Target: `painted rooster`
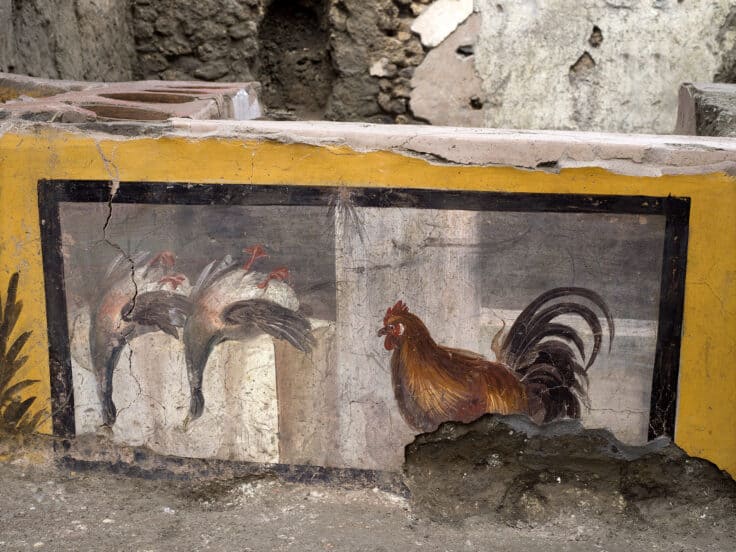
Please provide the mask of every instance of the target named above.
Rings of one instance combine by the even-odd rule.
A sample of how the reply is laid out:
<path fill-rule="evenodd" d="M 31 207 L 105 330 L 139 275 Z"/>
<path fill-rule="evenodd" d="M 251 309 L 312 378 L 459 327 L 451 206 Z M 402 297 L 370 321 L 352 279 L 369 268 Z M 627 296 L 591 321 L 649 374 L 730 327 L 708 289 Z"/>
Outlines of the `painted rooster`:
<path fill-rule="evenodd" d="M 129 257 L 121 254 L 111 264 L 102 283 L 102 292 L 92 311 L 89 333 L 90 350 L 93 370 L 96 378 L 98 395 L 101 403 L 104 426 L 112 427 L 116 419 L 116 409 L 113 399 L 113 374 L 125 346 L 135 337 L 153 331 L 162 331 L 178 339 L 178 328 L 182 327 L 189 310 L 189 300 L 178 288 L 187 280 L 185 276 L 174 273 L 175 258 L 173 253 L 166 251 L 153 256 L 147 252 L 141 252 Z"/>
<path fill-rule="evenodd" d="M 400 301 L 387 310 L 379 336 L 384 336 L 384 348 L 393 352 L 391 364 L 394 393 L 404 420 L 417 431 L 434 431 L 440 423 L 447 421 L 470 422 L 487 413 L 526 413 L 539 424 L 561 418 L 580 418 L 581 404 L 587 401 L 587 371 L 598 355 L 602 341 L 602 327 L 599 317 L 592 309 L 574 298 L 584 298 L 601 310 L 607 320 L 611 346 L 615 332 L 613 319 L 607 306 L 599 295 L 585 288 L 565 287 L 552 289 L 535 299 L 519 316 L 504 337 L 500 331 L 495 337 L 493 347 L 497 360 L 493 362 L 476 353 L 442 346 L 435 342 L 423 322 Z M 572 315 L 582 318 L 593 333 L 593 347 L 586 365 L 584 341 L 575 329 L 555 320 L 562 315 Z"/>
<path fill-rule="evenodd" d="M 184 425 L 200 417 L 204 408 L 205 401 L 202 391 L 203 374 L 208 360 L 216 345 L 229 340 L 243 340 L 265 333 L 275 338 L 285 340 L 301 352 L 309 352 L 314 344 L 310 322 L 299 310 L 299 302 L 293 289 L 287 282 L 290 273 L 287 268 L 279 268 L 268 274 L 253 271 L 252 267 L 260 259 L 267 256 L 263 247 L 258 245 L 244 250 L 248 257 L 244 263 L 236 262 L 229 256 L 220 262 L 214 261 L 203 269 L 191 293 L 192 311 L 185 325 L 183 334 L 190 391 L 190 410 Z"/>

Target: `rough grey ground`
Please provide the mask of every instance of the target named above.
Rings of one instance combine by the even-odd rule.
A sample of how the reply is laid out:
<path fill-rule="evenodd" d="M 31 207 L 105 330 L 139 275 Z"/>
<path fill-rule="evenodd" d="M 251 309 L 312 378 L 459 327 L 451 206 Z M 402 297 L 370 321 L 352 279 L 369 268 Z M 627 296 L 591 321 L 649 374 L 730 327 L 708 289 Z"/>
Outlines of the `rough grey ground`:
<path fill-rule="evenodd" d="M 352 490 L 284 483 L 273 480 L 237 481 L 215 484 L 150 481 L 97 474 L 83 474 L 23 466 L 2 465 L 0 479 L 4 497 L 0 520 L 0 548 L 8 550 L 133 550 L 137 551 L 190 550 L 451 550 L 609 550 L 733 550 L 733 536 L 714 529 L 707 515 L 696 514 L 686 534 L 678 531 L 671 535 L 631 523 L 626 526 L 591 524 L 582 519 L 564 518 L 535 527 L 499 525 L 477 517 L 452 525 L 434 523 L 415 516 L 404 498 L 374 490 Z"/>
<path fill-rule="evenodd" d="M 107 551 L 323 551 L 338 550 L 361 551 L 418 550 L 457 551 L 628 551 L 731 551 L 736 549 L 736 534 L 717 513 L 702 507 L 670 518 L 664 510 L 656 527 L 633 519 L 596 520 L 582 515 L 564 515 L 540 524 L 501 523 L 479 515 L 456 523 L 436 523 L 418 515 L 405 498 L 373 489 L 352 489 L 287 483 L 272 479 L 245 479 L 222 482 L 154 481 L 102 473 L 78 473 L 20 459 L 0 465 L 0 550 Z"/>

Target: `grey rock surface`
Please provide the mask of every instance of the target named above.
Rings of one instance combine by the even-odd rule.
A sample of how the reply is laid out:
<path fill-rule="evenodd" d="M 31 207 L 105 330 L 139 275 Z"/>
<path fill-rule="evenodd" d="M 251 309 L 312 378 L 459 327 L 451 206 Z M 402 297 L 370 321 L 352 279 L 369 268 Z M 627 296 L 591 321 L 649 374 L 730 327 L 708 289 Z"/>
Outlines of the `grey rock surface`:
<path fill-rule="evenodd" d="M 51 0 L 25 0 L 21 3 L 3 0 L 0 4 L 0 71 L 15 72 L 39 77 L 84 80 L 116 81 L 132 79 L 135 62 L 131 16 L 128 4 L 125 0 L 82 0 L 59 2 Z"/>
<path fill-rule="evenodd" d="M 151 79 L 199 79 L 213 81 L 259 80 L 263 85 L 263 97 L 270 117 L 280 119 L 322 119 L 381 122 L 414 122 L 406 106 L 408 83 L 414 68 L 424 57 L 424 51 L 418 37 L 410 32 L 413 16 L 409 6 L 389 0 L 366 2 L 359 0 L 306 0 L 297 6 L 283 0 L 210 0 L 194 3 L 182 0 L 133 0 L 134 36 L 139 63 L 136 76 Z M 381 61 L 390 71 L 370 72 Z"/>
<path fill-rule="evenodd" d="M 594 519 L 628 518 L 642 520 L 653 526 L 668 527 L 676 518 L 686 519 L 692 512 L 700 510 L 705 517 L 716 510 L 723 514 L 716 523 L 736 535 L 736 482 L 708 461 L 692 458 L 663 437 L 641 447 L 625 446 L 605 430 L 583 430 L 577 422 L 567 421 L 537 427 L 523 417 L 488 415 L 470 424 L 445 423 L 434 433 L 421 435 L 407 448 L 405 471 L 414 506 L 433 519 L 455 521 L 478 515 L 512 523 L 543 523 L 559 516 L 580 518 L 589 523 Z"/>
<path fill-rule="evenodd" d="M 482 81 L 476 72 L 474 50 L 480 26 L 480 15 L 474 13 L 438 46 L 430 51 L 423 62 L 414 72 L 410 105 L 415 116 L 437 125 L 480 127 L 484 125 Z"/>
<path fill-rule="evenodd" d="M 687 83 L 680 88 L 677 125 L 675 130 L 676 134 L 731 137 L 736 136 L 736 85 L 719 83 L 701 83 L 691 84 Z"/>
<path fill-rule="evenodd" d="M 577 2 L 574 9 L 566 0 L 551 0 L 544 3 L 478 0 L 476 7 L 482 15 L 477 68 L 483 79 L 487 99 L 485 124 L 490 127 L 513 128 L 603 130 L 615 132 L 671 133 L 674 128 L 678 88 L 681 82 L 710 81 L 719 73 L 728 77 L 722 66 L 733 53 L 736 29 L 733 24 L 733 2 L 729 0 L 695 1 L 658 0 L 649 2 L 590 0 Z"/>
<path fill-rule="evenodd" d="M 0 545 L 9 550 L 47 550 L 74 552 L 92 550 L 209 550 L 213 552 L 248 551 L 331 551 L 386 552 L 396 550 L 424 550 L 443 552 L 528 552 L 535 549 L 553 552 L 588 552 L 595 549 L 613 552 L 661 552 L 680 551 L 723 552 L 736 549 L 733 509 L 722 491 L 707 502 L 700 500 L 685 505 L 645 499 L 648 489 L 641 487 L 642 498 L 637 502 L 640 513 L 593 509 L 604 502 L 587 505 L 582 516 L 553 510 L 547 520 L 500 520 L 496 515 L 472 515 L 450 523 L 430 518 L 422 504 L 400 492 L 387 492 L 380 483 L 337 481 L 327 483 L 318 476 L 298 483 L 265 471 L 248 475 L 204 473 L 199 478 L 189 478 L 181 471 L 126 469 L 123 463 L 133 461 L 133 455 L 100 465 L 59 466 L 51 460 L 51 441 L 34 438 L 24 442 L 0 437 L 0 483 L 5 501 L 0 517 Z M 691 473 L 679 481 L 697 495 L 716 480 L 702 476 L 696 460 Z M 489 471 L 487 463 L 466 472 L 472 478 Z M 524 504 L 531 510 L 540 503 L 530 497 Z M 463 510 L 472 497 L 466 496 L 456 504 Z M 677 478 L 678 472 L 669 470 L 666 475 Z M 561 486 L 554 480 L 545 486 Z M 495 483 L 486 477 L 486 487 Z"/>

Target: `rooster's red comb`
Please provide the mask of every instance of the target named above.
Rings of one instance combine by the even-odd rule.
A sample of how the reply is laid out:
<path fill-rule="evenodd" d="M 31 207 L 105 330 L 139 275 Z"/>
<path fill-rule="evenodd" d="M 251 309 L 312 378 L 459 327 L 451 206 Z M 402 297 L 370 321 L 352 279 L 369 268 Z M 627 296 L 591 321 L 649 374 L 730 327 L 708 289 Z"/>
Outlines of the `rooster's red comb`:
<path fill-rule="evenodd" d="M 388 308 L 386 314 L 384 318 L 384 325 L 387 325 L 390 317 L 392 316 L 409 313 L 409 310 L 407 306 L 404 302 L 400 300 L 392 307 Z"/>

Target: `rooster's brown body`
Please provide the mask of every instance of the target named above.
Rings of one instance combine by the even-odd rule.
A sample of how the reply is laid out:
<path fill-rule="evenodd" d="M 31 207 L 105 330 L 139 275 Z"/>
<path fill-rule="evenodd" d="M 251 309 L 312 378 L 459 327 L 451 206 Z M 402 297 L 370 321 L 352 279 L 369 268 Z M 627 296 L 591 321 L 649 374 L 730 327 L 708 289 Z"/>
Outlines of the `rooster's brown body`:
<path fill-rule="evenodd" d="M 526 413 L 539 423 L 565 417 L 576 418 L 580 416 L 580 403 L 586 401 L 587 370 L 593 363 L 601 345 L 602 329 L 597 315 L 588 307 L 578 302 L 558 302 L 550 304 L 553 299 L 569 296 L 581 296 L 598 306 L 606 317 L 612 342 L 614 332 L 613 319 L 603 300 L 595 293 L 582 288 L 556 288 L 540 296 L 522 312 L 505 337 L 495 348 L 498 361 L 494 362 L 476 353 L 442 346 L 434 341 L 424 323 L 401 302 L 388 309 L 380 335 L 385 335 L 385 349 L 394 351 L 391 362 L 393 388 L 402 416 L 411 427 L 419 431 L 432 431 L 441 423 L 447 421 L 469 422 L 487 413 Z M 572 327 L 552 321 L 562 314 L 577 314 L 587 322 L 593 332 L 594 346 L 587 365 L 583 368 L 577 357 L 585 359 L 584 342 Z"/>

